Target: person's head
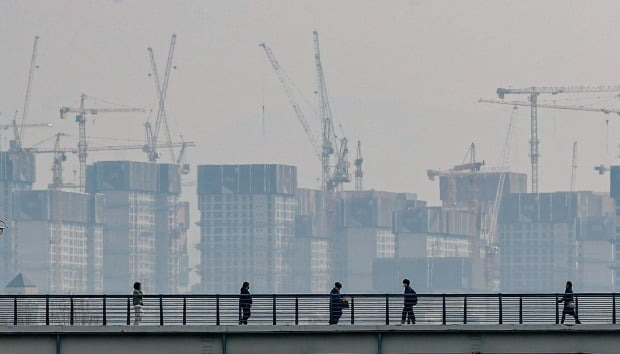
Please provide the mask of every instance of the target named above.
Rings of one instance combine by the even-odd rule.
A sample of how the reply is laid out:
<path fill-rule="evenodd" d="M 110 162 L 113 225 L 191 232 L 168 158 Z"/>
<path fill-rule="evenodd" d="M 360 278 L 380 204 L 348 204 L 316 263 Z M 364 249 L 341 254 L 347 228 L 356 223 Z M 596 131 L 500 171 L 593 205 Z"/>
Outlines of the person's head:
<path fill-rule="evenodd" d="M 569 289 L 567 288 L 572 288 L 572 283 L 571 281 L 567 281 L 566 284 L 566 288 Z"/>
<path fill-rule="evenodd" d="M 242 288 L 244 288 L 249 289 L 250 287 L 250 283 L 246 281 L 244 283 L 243 281 Z"/>
<path fill-rule="evenodd" d="M 141 290 L 141 283 L 139 282 L 135 282 L 133 286 L 134 289 L 137 290 Z"/>
<path fill-rule="evenodd" d="M 402 281 L 402 283 L 404 287 L 408 287 L 410 284 L 410 280 L 406 278 Z"/>
<path fill-rule="evenodd" d="M 335 286 L 335 288 L 340 290 L 342 288 L 342 284 L 339 282 L 335 282 L 334 288 Z"/>

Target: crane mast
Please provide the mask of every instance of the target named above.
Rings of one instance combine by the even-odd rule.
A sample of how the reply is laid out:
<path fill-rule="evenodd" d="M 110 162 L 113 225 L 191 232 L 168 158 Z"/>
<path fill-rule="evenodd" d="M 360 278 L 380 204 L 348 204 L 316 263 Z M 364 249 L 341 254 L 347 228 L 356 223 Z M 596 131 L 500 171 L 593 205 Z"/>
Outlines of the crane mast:
<path fill-rule="evenodd" d="M 79 162 L 79 187 L 81 192 L 84 192 L 85 188 L 86 168 L 88 149 L 86 134 L 86 122 L 87 114 L 110 113 L 144 112 L 144 109 L 140 108 L 86 108 L 85 106 L 86 94 L 81 94 L 80 108 L 60 107 L 60 118 L 64 119 L 67 113 L 76 113 L 75 120 L 78 124 L 79 134 L 79 138 L 77 146 Z"/>
<path fill-rule="evenodd" d="M 357 150 L 356 159 L 354 160 L 354 164 L 356 168 L 355 173 L 355 191 L 359 191 L 363 190 L 363 172 L 362 168 L 363 160 L 361 148 L 361 141 L 358 140 L 357 145 Z"/>
<path fill-rule="evenodd" d="M 574 143 L 573 141 L 572 154 L 571 174 L 570 189 L 571 192 L 575 191 L 576 178 L 577 166 L 577 148 L 578 144 L 576 140 Z"/>

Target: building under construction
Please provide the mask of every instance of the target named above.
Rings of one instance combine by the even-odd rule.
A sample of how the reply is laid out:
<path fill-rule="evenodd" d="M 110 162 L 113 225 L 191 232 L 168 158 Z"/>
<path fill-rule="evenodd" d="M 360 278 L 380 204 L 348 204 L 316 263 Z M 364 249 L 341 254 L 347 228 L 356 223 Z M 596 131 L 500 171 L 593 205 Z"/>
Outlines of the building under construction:
<path fill-rule="evenodd" d="M 7 221 L 9 227 L 0 238 L 0 284 L 7 284 L 18 273 L 16 252 L 17 247 L 14 223 L 13 202 L 13 192 L 31 190 L 36 177 L 35 168 L 35 159 L 34 154 L 18 149 L 13 142 L 9 151 L 0 151 L 0 214 L 3 220 Z"/>
<path fill-rule="evenodd" d="M 104 292 L 109 293 L 125 293 L 134 281 L 140 281 L 147 292 L 174 293 L 186 285 L 181 282 L 188 270 L 187 265 L 187 204 L 179 201 L 181 185 L 178 165 L 125 161 L 101 161 L 88 166 L 86 190 L 89 194 L 102 193 L 106 201 L 104 211 L 106 221 L 103 238 L 103 276 Z"/>
<path fill-rule="evenodd" d="M 103 257 L 103 247 L 104 199 L 103 195 L 51 190 L 39 190 L 35 191 L 19 191 L 14 193 L 14 212 L 13 217 L 15 228 L 14 232 L 16 243 L 15 255 L 19 271 L 27 274 L 43 293 L 61 294 L 66 293 L 101 293 L 103 289 L 102 267 Z"/>
<path fill-rule="evenodd" d="M 612 270 L 614 253 L 609 241 L 613 238 L 613 223 L 614 207 L 612 199 L 605 195 L 586 191 L 580 192 L 527 193 L 510 194 L 503 197 L 498 220 L 499 242 L 499 260 L 502 291 L 522 292 L 535 291 L 560 291 L 567 280 L 573 280 L 578 287 L 590 291 L 611 291 L 613 286 L 613 274 Z"/>
<path fill-rule="evenodd" d="M 295 234 L 295 214 L 297 203 L 295 196 L 297 189 L 297 168 L 292 166 L 269 164 L 256 164 L 254 165 L 198 165 L 198 191 L 201 235 L 200 241 L 201 261 L 200 267 L 201 283 L 201 291 L 212 293 L 232 293 L 237 292 L 243 281 L 250 281 L 256 293 L 288 292 L 291 273 L 291 255 Z"/>

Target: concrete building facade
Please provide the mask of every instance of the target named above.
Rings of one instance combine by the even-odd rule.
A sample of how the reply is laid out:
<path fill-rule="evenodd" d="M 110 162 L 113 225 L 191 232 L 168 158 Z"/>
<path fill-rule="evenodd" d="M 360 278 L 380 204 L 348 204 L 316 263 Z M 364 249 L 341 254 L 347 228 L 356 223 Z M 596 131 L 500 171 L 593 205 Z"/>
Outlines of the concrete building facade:
<path fill-rule="evenodd" d="M 31 190 L 36 178 L 35 157 L 33 153 L 20 150 L 12 143 L 11 148 L 7 151 L 0 151 L 0 217 L 7 223 L 9 227 L 0 238 L 0 283 L 5 284 L 14 278 L 18 273 L 16 252 L 17 250 L 17 241 L 15 233 L 15 227 L 13 219 L 13 192 Z"/>
<path fill-rule="evenodd" d="M 607 196 L 590 192 L 557 192 L 553 193 L 522 193 L 508 195 L 503 198 L 500 210 L 498 224 L 499 257 L 501 290 L 506 292 L 551 291 L 561 291 L 566 280 L 573 280 L 576 288 L 591 291 L 611 291 L 613 284 L 613 253 L 611 245 L 613 218 L 614 212 L 612 200 Z"/>
<path fill-rule="evenodd" d="M 271 293 L 290 291 L 291 257 L 295 234 L 295 214 L 297 203 L 295 196 L 297 188 L 297 167 L 271 164 L 256 165 L 206 165 L 198 166 L 198 197 L 199 201 L 201 237 L 200 245 L 201 257 L 200 271 L 201 279 L 201 291 L 212 293 L 234 293 L 238 291 L 243 281 L 250 281 L 255 292 Z"/>
<path fill-rule="evenodd" d="M 103 196 L 53 190 L 14 192 L 14 216 L 17 245 L 15 254 L 19 271 L 26 273 L 43 293 L 67 294 L 100 293 L 103 289 L 102 285 L 103 207 L 104 203 Z"/>
<path fill-rule="evenodd" d="M 134 281 L 140 281 L 145 291 L 149 292 L 174 293 L 178 291 L 179 279 L 185 271 L 179 267 L 187 253 L 186 232 L 188 227 L 186 217 L 178 218 L 187 207 L 179 201 L 180 187 L 179 167 L 175 165 L 127 161 L 101 161 L 89 166 L 87 172 L 87 192 L 104 194 L 106 201 L 104 212 L 106 221 L 103 245 L 103 269 L 104 289 L 105 293 L 123 293 L 130 289 Z"/>

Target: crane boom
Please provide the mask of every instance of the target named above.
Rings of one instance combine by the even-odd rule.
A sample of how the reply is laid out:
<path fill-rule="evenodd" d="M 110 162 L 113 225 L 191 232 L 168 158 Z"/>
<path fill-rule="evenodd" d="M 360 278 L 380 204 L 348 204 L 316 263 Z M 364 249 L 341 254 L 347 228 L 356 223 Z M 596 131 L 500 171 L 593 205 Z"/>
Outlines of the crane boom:
<path fill-rule="evenodd" d="M 33 123 L 29 124 L 22 124 L 21 127 L 23 128 L 42 127 L 52 127 L 52 124 L 48 123 Z M 14 124 L 0 124 L 0 129 L 5 130 L 9 129 L 14 127 Z"/>
<path fill-rule="evenodd" d="M 264 42 L 258 45 L 262 47 L 276 74 L 295 113 L 297 118 L 305 132 L 318 158 L 321 159 L 322 154 L 320 148 L 303 112 L 294 97 L 289 81 L 288 77 L 279 62 L 275 57 L 272 50 Z"/>
<path fill-rule="evenodd" d="M 155 147 L 156 147 L 161 127 L 163 123 L 166 132 L 167 142 L 171 142 L 170 130 L 169 130 L 165 108 L 165 102 L 167 94 L 169 78 L 173 60 L 176 41 L 176 34 L 172 34 L 164 75 L 163 85 L 160 81 L 159 75 L 154 55 L 153 49 L 148 47 L 148 49 L 153 75 L 156 87 L 156 91 L 158 99 L 158 108 L 154 131 L 150 123 L 145 124 L 147 139 L 147 144 L 151 146 L 150 150 L 146 151 L 150 161 L 155 162 L 159 157 Z M 171 161 L 175 160 L 174 152 L 170 146 Z"/>
<path fill-rule="evenodd" d="M 608 114 L 611 113 L 620 114 L 620 109 L 613 108 L 595 107 L 586 106 L 568 105 L 563 105 L 544 103 L 537 103 L 538 108 L 549 108 L 565 110 L 575 110 L 582 111 L 599 112 Z M 531 106 L 531 103 L 526 101 L 505 100 L 501 99 L 484 99 L 482 98 L 478 100 L 481 103 L 489 103 L 509 105 L 516 106 Z"/>
<path fill-rule="evenodd" d="M 576 85 L 574 86 L 547 86 L 523 88 L 498 88 L 497 91 L 498 96 L 503 99 L 505 94 L 541 94 L 546 93 L 550 94 L 569 93 L 583 93 L 606 92 L 613 92 L 620 91 L 620 85 Z"/>
<path fill-rule="evenodd" d="M 15 136 L 16 146 L 21 147 L 21 140 L 22 142 L 24 124 L 27 118 L 29 110 L 31 92 L 32 86 L 33 74 L 36 67 L 36 60 L 37 56 L 38 46 L 39 37 L 35 35 L 28 77 L 23 109 L 22 113 L 22 117 L 20 126 L 19 131 L 15 130 Z"/>
<path fill-rule="evenodd" d="M 356 159 L 354 160 L 354 164 L 356 168 L 355 173 L 355 190 L 359 191 L 363 190 L 363 172 L 362 165 L 364 160 L 362 156 L 361 143 L 362 142 L 358 140 L 357 145 L 357 150 Z"/>
<path fill-rule="evenodd" d="M 531 173 L 531 189 L 533 193 L 538 193 L 538 161 L 540 156 L 539 152 L 538 127 L 538 96 L 541 94 L 559 94 L 561 93 L 568 94 L 602 92 L 615 92 L 620 91 L 620 86 L 616 85 L 600 85 L 596 86 L 578 85 L 573 86 L 550 86 L 538 87 L 534 86 L 527 88 L 499 88 L 495 91 L 500 99 L 504 99 L 506 94 L 526 94 L 529 96 L 530 116 L 530 151 Z"/>

